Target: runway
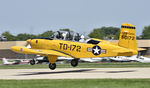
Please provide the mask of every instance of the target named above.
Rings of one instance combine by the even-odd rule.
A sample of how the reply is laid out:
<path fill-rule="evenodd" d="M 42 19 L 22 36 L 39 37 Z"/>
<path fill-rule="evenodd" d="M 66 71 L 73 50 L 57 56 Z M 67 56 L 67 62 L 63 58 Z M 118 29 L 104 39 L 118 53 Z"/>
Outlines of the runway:
<path fill-rule="evenodd" d="M 122 78 L 150 78 L 150 68 L 57 68 L 56 70 L 44 69 L 0 69 L 0 79 L 94 79 L 111 78 L 117 79 Z"/>

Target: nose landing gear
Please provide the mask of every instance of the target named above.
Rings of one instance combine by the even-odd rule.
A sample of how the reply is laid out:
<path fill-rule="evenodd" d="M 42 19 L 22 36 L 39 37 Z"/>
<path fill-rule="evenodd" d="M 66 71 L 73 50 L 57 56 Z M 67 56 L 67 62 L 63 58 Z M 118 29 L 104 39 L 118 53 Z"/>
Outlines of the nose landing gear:
<path fill-rule="evenodd" d="M 52 63 L 54 64 L 50 63 L 49 66 L 50 69 L 53 70 L 56 68 L 56 63 Z"/>

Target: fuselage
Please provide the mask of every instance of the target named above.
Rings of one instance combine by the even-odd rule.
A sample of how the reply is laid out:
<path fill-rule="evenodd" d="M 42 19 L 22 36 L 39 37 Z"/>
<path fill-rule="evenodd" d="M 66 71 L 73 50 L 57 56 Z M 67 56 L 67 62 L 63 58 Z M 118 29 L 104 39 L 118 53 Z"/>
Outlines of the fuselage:
<path fill-rule="evenodd" d="M 114 45 L 108 42 L 99 40 L 99 43 L 97 44 L 93 44 L 85 42 L 84 43 L 80 42 L 71 41 L 61 40 L 54 39 L 50 40 L 46 39 L 31 39 L 26 41 L 30 43 L 32 49 L 41 49 L 52 50 L 60 52 L 70 56 L 74 58 L 86 58 L 103 57 L 111 57 L 116 56 L 119 54 L 117 53 L 111 52 L 120 49 L 125 49 L 125 48 Z M 128 56 L 130 56 L 129 54 Z M 127 54 L 126 55 L 127 57 Z"/>

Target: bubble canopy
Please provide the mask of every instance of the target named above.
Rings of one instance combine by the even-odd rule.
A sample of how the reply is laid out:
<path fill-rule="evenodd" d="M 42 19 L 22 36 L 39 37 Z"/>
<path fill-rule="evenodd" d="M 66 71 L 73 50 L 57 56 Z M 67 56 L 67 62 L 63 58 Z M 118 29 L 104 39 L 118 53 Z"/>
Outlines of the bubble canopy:
<path fill-rule="evenodd" d="M 89 37 L 86 37 L 82 34 L 77 33 L 73 32 L 63 31 L 56 31 L 51 37 L 51 38 L 56 39 L 62 40 L 75 41 L 80 41 L 84 39 L 84 40 L 88 38 Z"/>
<path fill-rule="evenodd" d="M 69 41 L 78 42 L 90 44 L 97 44 L 101 42 L 102 41 L 98 40 L 92 39 L 88 37 L 83 35 L 83 34 L 73 32 L 63 31 L 58 31 L 54 32 L 55 33 L 51 36 L 49 37 L 39 38 L 35 38 L 37 39 L 41 39 L 54 40 L 52 39 L 61 40 Z"/>

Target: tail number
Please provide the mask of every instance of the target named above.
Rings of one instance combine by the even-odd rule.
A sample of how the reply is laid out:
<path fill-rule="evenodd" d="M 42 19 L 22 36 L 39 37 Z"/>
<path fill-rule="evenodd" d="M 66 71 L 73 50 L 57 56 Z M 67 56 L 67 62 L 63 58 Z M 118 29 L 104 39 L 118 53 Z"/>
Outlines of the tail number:
<path fill-rule="evenodd" d="M 130 40 L 135 40 L 135 37 L 133 36 L 122 35 L 121 38 L 121 39 Z"/>

